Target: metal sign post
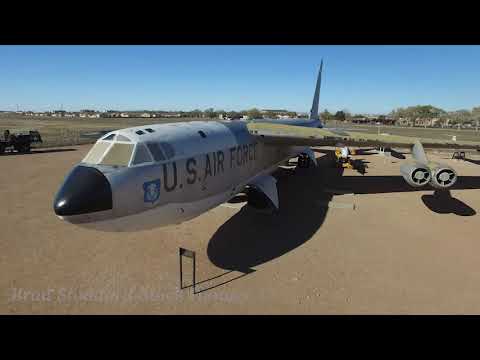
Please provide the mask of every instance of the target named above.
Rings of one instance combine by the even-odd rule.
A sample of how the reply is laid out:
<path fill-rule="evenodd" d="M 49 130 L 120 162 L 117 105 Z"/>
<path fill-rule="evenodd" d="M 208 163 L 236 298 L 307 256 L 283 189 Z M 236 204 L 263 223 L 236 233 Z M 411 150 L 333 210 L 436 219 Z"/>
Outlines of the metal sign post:
<path fill-rule="evenodd" d="M 193 276 L 193 293 L 196 294 L 196 287 L 195 289 L 196 281 L 196 253 L 193 251 L 182 248 L 179 248 L 179 254 L 180 276 L 180 289 L 184 289 L 183 282 L 183 264 L 182 257 L 184 256 L 192 259 L 193 261 L 193 266 L 192 270 Z"/>

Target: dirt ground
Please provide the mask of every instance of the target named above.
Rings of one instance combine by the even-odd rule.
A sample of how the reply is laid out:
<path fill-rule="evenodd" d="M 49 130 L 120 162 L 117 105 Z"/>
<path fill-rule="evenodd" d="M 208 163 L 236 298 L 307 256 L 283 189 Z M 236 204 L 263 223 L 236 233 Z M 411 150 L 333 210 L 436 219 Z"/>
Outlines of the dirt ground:
<path fill-rule="evenodd" d="M 480 191 L 480 155 L 469 155 L 470 161 L 449 160 L 450 154 L 432 154 L 431 158 L 451 165 L 461 176 L 450 197 L 433 196 L 433 190 L 411 191 L 399 174 L 400 159 L 385 157 L 368 151 L 354 157 L 367 166 L 365 175 L 350 169 L 342 171 L 331 166 L 328 151 L 318 150 L 319 167 L 315 169 L 281 169 L 277 172 L 281 210 L 277 216 L 256 215 L 237 202 L 222 205 L 189 222 L 174 226 L 133 233 L 107 233 L 83 229 L 61 221 L 53 214 L 52 199 L 68 170 L 85 155 L 90 146 L 85 145 L 51 151 L 43 149 L 28 155 L 5 155 L 0 157 L 0 300 L 0 314 L 350 314 L 449 314 L 480 313 Z M 179 246 L 197 252 L 197 294 L 192 294 L 192 288 L 179 289 Z M 184 283 L 191 283 L 191 260 L 184 258 Z"/>

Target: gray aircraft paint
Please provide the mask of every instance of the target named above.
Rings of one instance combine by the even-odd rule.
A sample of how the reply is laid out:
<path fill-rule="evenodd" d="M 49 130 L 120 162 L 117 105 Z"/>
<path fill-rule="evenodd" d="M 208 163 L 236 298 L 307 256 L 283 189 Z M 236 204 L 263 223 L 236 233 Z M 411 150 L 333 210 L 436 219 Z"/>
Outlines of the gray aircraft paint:
<path fill-rule="evenodd" d="M 201 122 L 197 123 L 193 122 L 186 125 L 193 135 L 190 143 L 181 140 L 181 136 L 178 141 L 173 137 L 168 137 L 168 141 L 174 148 L 177 155 L 173 158 L 167 161 L 124 168 L 113 169 L 100 165 L 92 165 L 104 172 L 112 187 L 113 199 L 113 215 L 118 217 L 134 214 L 163 204 L 175 202 L 179 203 L 199 201 L 219 193 L 231 191 L 232 196 L 243 190 L 243 184 L 247 183 L 261 172 L 298 154 L 296 147 L 281 147 L 265 145 L 258 141 L 249 133 L 245 122 L 239 121 L 235 123 L 216 122 L 214 127 L 210 124 L 210 131 L 205 139 L 199 137 L 195 139 L 195 134 L 200 130 L 204 131 L 206 125 Z M 160 180 L 160 195 L 157 201 L 151 203 L 144 201 L 143 183 Z M 206 145 L 201 153 L 188 150 L 196 147 L 203 140 Z M 163 134 L 162 125 L 153 127 L 159 134 Z M 222 139 L 222 142 L 210 141 L 210 136 Z M 181 124 L 178 129 L 182 128 Z"/>
<path fill-rule="evenodd" d="M 282 147 L 266 145 L 260 142 L 248 132 L 247 123 L 243 121 L 231 122 L 214 122 L 209 124 L 209 131 L 205 131 L 205 122 L 194 122 L 179 125 L 174 132 L 178 134 L 178 142 L 174 135 L 164 137 L 174 148 L 176 156 L 166 161 L 136 166 L 115 168 L 101 165 L 90 165 L 102 171 L 111 185 L 113 198 L 113 209 L 98 215 L 102 223 L 90 223 L 96 219 L 94 214 L 71 216 L 67 220 L 90 227 L 106 230 L 125 230 L 120 221 L 111 221 L 111 228 L 108 219 L 119 218 L 148 211 L 169 204 L 177 204 L 178 214 L 176 221 L 180 222 L 197 215 L 227 200 L 243 190 L 246 185 L 254 183 L 255 178 L 267 175 L 283 162 L 296 155 L 303 148 L 295 147 Z M 145 201 L 144 184 L 160 180 L 160 193 L 156 201 Z M 199 207 L 194 214 L 181 211 L 186 203 L 200 203 L 219 194 L 226 194 L 216 202 L 211 203 L 207 201 L 205 207 Z M 161 129 L 169 125 L 158 125 L 150 127 L 162 136 L 169 132 Z M 193 150 L 202 140 L 205 144 L 200 153 Z M 189 142 L 184 140 L 184 126 L 191 134 Z M 204 139 L 197 133 L 201 130 L 208 136 Z M 156 225 L 169 225 L 162 223 L 161 219 L 156 219 Z M 133 228 L 138 230 L 138 222 Z"/>
<path fill-rule="evenodd" d="M 242 120 L 235 121 L 198 121 L 182 123 L 147 125 L 114 131 L 105 135 L 99 142 L 113 134 L 128 138 L 135 146 L 128 167 L 80 163 L 81 165 L 94 167 L 103 173 L 110 185 L 112 192 L 112 209 L 100 212 L 62 217 L 67 221 L 96 229 L 110 231 L 126 231 L 135 230 L 185 221 L 221 204 L 245 189 L 246 185 L 255 185 L 266 192 L 268 196 L 275 198 L 277 189 L 268 188 L 276 183 L 267 178 L 279 165 L 303 152 L 314 157 L 311 149 L 304 146 L 281 146 L 264 144 L 249 132 L 248 123 Z M 132 165 L 139 144 L 153 143 L 167 143 L 172 147 L 174 154 L 171 158 L 161 161 Z M 322 127 L 317 113 L 314 119 L 287 119 L 275 120 L 276 123 L 310 127 Z M 318 108 L 318 98 L 320 82 L 318 78 L 312 109 Z M 144 129 L 153 129 L 151 133 Z"/>

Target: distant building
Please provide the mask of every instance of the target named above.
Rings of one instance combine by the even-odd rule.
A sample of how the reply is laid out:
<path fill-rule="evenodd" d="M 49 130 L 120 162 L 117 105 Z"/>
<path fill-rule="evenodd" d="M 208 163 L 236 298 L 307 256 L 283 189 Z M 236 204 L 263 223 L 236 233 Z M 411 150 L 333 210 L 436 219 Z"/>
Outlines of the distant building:
<path fill-rule="evenodd" d="M 84 118 L 99 118 L 100 116 L 100 115 L 97 111 L 88 109 L 81 109 L 79 113 L 79 117 Z"/>
<path fill-rule="evenodd" d="M 168 117 L 166 118 L 175 117 L 180 117 L 183 115 L 180 113 L 176 113 L 166 112 L 168 113 L 163 113 L 158 116 L 161 117 Z"/>
<path fill-rule="evenodd" d="M 120 112 L 115 110 L 107 110 L 101 114 L 101 117 L 108 118 L 113 118 L 120 117 Z"/>
<path fill-rule="evenodd" d="M 289 111 L 282 109 L 263 109 L 259 111 L 261 112 L 259 113 L 286 113 Z"/>
<path fill-rule="evenodd" d="M 413 125 L 413 121 L 409 118 L 399 118 L 396 122 L 397 125 L 402 126 L 411 126 Z"/>
<path fill-rule="evenodd" d="M 54 110 L 52 116 L 55 117 L 64 117 L 66 113 L 66 111 L 64 110 Z"/>
<path fill-rule="evenodd" d="M 396 120 L 392 118 L 384 115 L 363 115 L 361 116 L 354 116 L 351 121 L 354 123 L 359 124 L 369 124 L 376 125 L 374 124 L 390 125 L 394 125 Z"/>
<path fill-rule="evenodd" d="M 364 116 L 356 116 L 352 118 L 352 122 L 356 124 L 369 124 L 371 120 L 368 118 Z"/>
<path fill-rule="evenodd" d="M 431 127 L 433 123 L 431 118 L 416 118 L 414 122 L 415 126 L 424 127 Z"/>

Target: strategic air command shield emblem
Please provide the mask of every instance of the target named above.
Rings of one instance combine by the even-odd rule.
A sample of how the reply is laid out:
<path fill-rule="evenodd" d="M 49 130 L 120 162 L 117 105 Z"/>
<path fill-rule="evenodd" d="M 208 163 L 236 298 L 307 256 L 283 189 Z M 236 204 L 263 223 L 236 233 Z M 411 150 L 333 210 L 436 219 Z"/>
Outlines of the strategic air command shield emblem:
<path fill-rule="evenodd" d="M 160 193 L 160 186 L 161 184 L 160 179 L 157 179 L 152 181 L 146 182 L 143 184 L 144 196 L 144 202 L 149 202 L 153 204 L 159 197 Z"/>

